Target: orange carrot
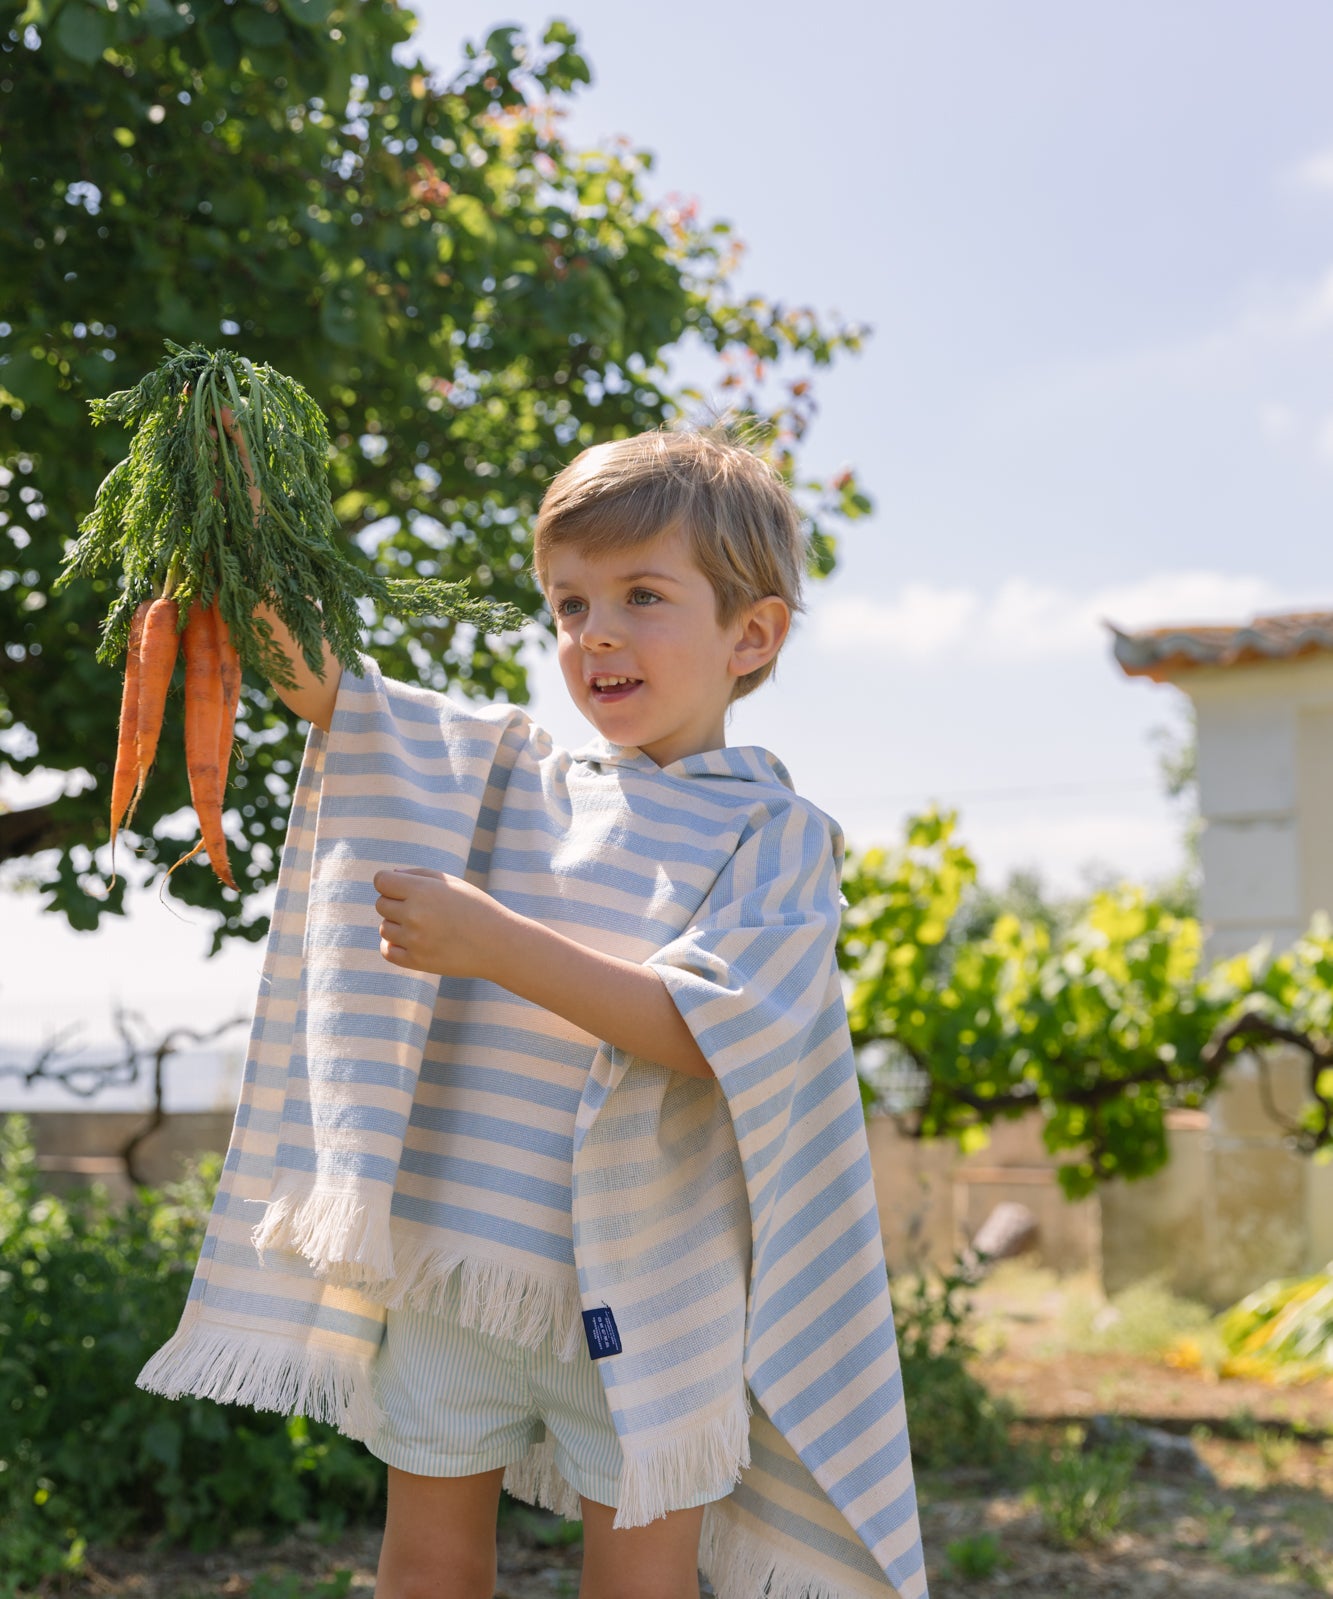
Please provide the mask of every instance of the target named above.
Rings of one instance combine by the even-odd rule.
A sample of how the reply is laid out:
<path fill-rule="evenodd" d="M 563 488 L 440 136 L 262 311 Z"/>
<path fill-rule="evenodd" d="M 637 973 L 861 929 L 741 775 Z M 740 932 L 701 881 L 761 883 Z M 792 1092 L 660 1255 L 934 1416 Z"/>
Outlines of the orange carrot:
<path fill-rule="evenodd" d="M 176 862 L 171 871 L 198 852 L 200 846 L 207 849 L 212 867 L 219 879 L 234 890 L 236 885 L 230 869 L 222 823 L 222 781 L 220 765 L 224 720 L 224 686 L 219 653 L 216 607 L 205 608 L 197 604 L 190 610 L 183 636 L 185 663 L 185 752 L 191 795 L 202 833 L 201 845 Z"/>
<path fill-rule="evenodd" d="M 233 735 L 242 679 L 239 657 L 215 599 L 211 609 L 218 645 L 223 695 L 223 712 L 219 733 L 219 776 L 217 797 L 219 805 L 223 805 L 232 749 Z"/>
<path fill-rule="evenodd" d="M 157 751 L 167 695 L 179 647 L 177 629 L 179 610 L 175 600 L 164 595 L 152 603 L 146 615 L 141 639 L 138 711 L 136 730 L 137 785 L 136 798 L 141 791 Z"/>
<path fill-rule="evenodd" d="M 137 608 L 132 619 L 127 650 L 117 747 L 111 793 L 110 834 L 112 871 L 111 886 L 115 884 L 115 843 L 121 823 L 131 818 L 138 795 L 137 737 L 140 673 L 140 650 L 146 616 L 152 602 L 145 600 Z"/>

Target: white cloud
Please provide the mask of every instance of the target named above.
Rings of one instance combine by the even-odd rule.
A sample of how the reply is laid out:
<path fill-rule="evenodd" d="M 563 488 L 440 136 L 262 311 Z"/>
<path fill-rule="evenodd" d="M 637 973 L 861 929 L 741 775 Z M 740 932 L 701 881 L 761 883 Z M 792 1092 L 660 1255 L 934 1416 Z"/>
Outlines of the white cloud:
<path fill-rule="evenodd" d="M 1320 191 L 1333 191 L 1333 149 L 1319 152 L 1294 165 L 1285 175 L 1285 183 L 1299 188 Z"/>
<path fill-rule="evenodd" d="M 977 593 L 968 589 L 940 587 L 927 583 L 910 583 L 896 596 L 884 601 L 851 596 L 819 605 L 812 615 L 812 630 L 818 645 L 836 650 L 860 651 L 866 648 L 910 659 L 928 659 L 953 648 L 968 636 L 983 602 Z"/>
<path fill-rule="evenodd" d="M 816 647 L 830 654 L 866 654 L 917 661 L 964 655 L 974 660 L 1012 661 L 1106 653 L 1110 643 L 1104 619 L 1123 629 L 1183 624 L 1240 622 L 1258 611 L 1281 608 L 1282 596 L 1267 580 L 1254 576 L 1190 570 L 1155 574 L 1141 580 L 1079 594 L 1019 577 L 1008 579 L 988 597 L 976 590 L 915 583 L 881 601 L 862 597 L 835 598 L 819 604 L 810 621 Z"/>
<path fill-rule="evenodd" d="M 1333 460 L 1333 414 L 1328 414 L 1318 421 L 1315 428 L 1315 448 L 1318 455 L 1325 460 Z"/>
<path fill-rule="evenodd" d="M 1053 415 L 1067 419 L 1072 409 L 1104 403 L 1110 397 L 1151 394 L 1154 390 L 1251 381 L 1255 362 L 1264 362 L 1265 383 L 1274 360 L 1303 352 L 1333 331 L 1333 273 L 1330 269 L 1319 278 L 1252 292 L 1224 321 L 1164 342 L 1136 345 L 1066 363 L 1046 364 L 1008 375 L 988 420 L 1001 437 L 1048 428 Z"/>

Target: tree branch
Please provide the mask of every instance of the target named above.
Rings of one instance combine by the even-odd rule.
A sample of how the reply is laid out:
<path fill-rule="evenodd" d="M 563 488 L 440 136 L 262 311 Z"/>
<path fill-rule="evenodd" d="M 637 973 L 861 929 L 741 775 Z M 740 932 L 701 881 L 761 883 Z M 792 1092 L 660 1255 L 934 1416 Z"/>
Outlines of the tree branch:
<path fill-rule="evenodd" d="M 1092 1108 L 1121 1097 L 1132 1086 L 1160 1085 L 1172 1089 L 1199 1082 L 1205 1094 L 1215 1091 L 1228 1064 L 1245 1047 L 1254 1048 L 1261 1070 L 1261 1098 L 1266 1111 L 1297 1151 L 1306 1155 L 1333 1144 L 1333 1096 L 1319 1092 L 1319 1074 L 1333 1065 L 1333 1041 L 1317 1039 L 1294 1028 L 1283 1026 L 1254 1011 L 1246 1011 L 1218 1031 L 1201 1052 L 1195 1069 L 1189 1072 L 1182 1063 L 1157 1060 L 1123 1075 L 1100 1075 L 1096 1059 L 1077 1062 L 1067 1057 L 1047 1058 L 1047 1066 L 1094 1073 L 1091 1081 L 1059 1090 L 1059 1103 Z M 941 1083 L 930 1071 L 930 1063 L 902 1040 L 891 1036 L 881 1039 L 903 1049 L 929 1077 L 929 1098 L 911 1113 L 900 1113 L 894 1118 L 904 1136 L 921 1140 L 928 1126 L 941 1126 L 951 1108 L 965 1107 L 977 1113 L 977 1124 L 987 1124 L 1004 1111 L 1038 1108 L 1043 1096 L 1040 1086 L 1026 1083 L 987 1096 L 956 1084 Z M 1278 1110 L 1269 1091 L 1266 1062 L 1255 1046 L 1282 1042 L 1303 1051 L 1308 1061 L 1308 1093 L 1319 1109 L 1319 1123 L 1313 1127 L 1292 1121 Z M 857 1045 L 872 1042 L 871 1036 L 857 1033 Z"/>
<path fill-rule="evenodd" d="M 59 818 L 56 808 L 58 801 L 43 805 L 0 812 L 0 861 L 33 855 L 42 850 L 61 846 L 75 834 L 75 823 Z"/>

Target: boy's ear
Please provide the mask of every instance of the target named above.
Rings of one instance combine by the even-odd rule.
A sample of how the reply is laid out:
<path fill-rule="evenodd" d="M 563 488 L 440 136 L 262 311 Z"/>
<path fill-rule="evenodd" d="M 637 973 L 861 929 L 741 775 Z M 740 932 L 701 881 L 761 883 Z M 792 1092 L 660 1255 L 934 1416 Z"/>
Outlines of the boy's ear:
<path fill-rule="evenodd" d="M 735 676 L 744 676 L 765 666 L 777 653 L 786 638 L 791 622 L 791 612 L 787 602 L 778 596 L 768 596 L 748 608 L 738 619 L 730 666 Z"/>

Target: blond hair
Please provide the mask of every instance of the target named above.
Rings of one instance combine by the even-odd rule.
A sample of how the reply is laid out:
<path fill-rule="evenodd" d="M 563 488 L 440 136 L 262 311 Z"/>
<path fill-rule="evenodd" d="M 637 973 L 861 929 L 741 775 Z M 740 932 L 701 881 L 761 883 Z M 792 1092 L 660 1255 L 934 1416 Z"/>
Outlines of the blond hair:
<path fill-rule="evenodd" d="M 781 478 L 758 454 L 734 438 L 724 424 L 693 430 L 658 430 L 586 448 L 554 478 L 544 497 L 533 533 L 533 567 L 545 592 L 551 551 L 560 545 L 573 545 L 595 558 L 631 547 L 678 526 L 686 531 L 695 561 L 714 589 L 718 625 L 725 627 L 756 601 L 775 595 L 785 600 L 793 615 L 803 610 L 802 596 L 807 557 L 807 541 L 800 513 Z M 730 697 L 734 701 L 754 692 L 775 670 L 776 658 L 737 680 Z"/>

